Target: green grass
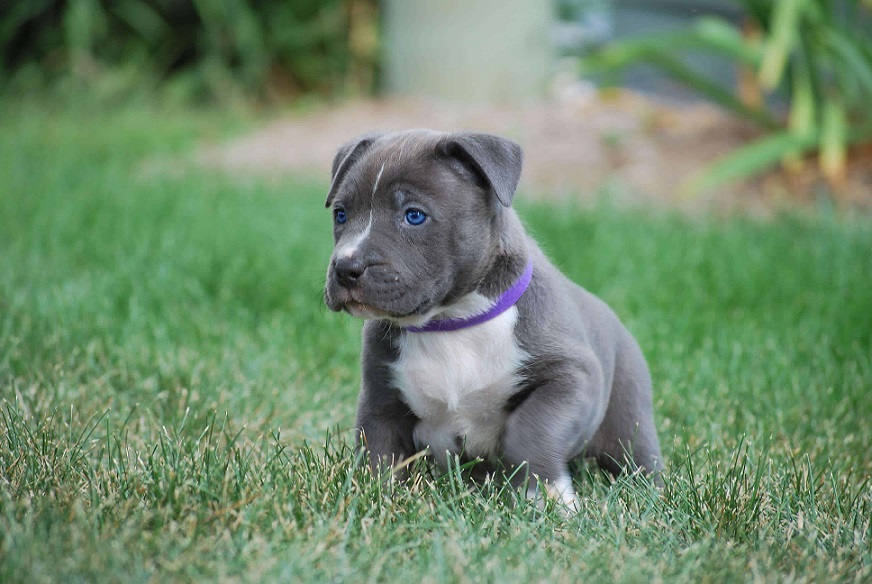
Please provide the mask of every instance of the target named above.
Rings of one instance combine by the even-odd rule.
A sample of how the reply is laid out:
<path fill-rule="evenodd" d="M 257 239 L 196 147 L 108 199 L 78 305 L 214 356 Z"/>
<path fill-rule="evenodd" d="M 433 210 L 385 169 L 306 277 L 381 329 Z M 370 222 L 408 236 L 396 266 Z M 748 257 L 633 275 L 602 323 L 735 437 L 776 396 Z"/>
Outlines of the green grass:
<path fill-rule="evenodd" d="M 188 155 L 199 141 L 220 139 L 255 122 L 211 113 L 148 110 L 92 113 L 6 103 L 0 126 L 0 581 L 292 581 L 296 580 L 559 581 L 870 581 L 872 572 L 872 222 L 867 219 L 785 216 L 769 222 L 652 216 L 602 207 L 586 211 L 520 203 L 527 224 L 565 273 L 606 299 L 626 321 L 648 356 L 656 386 L 656 416 L 669 470 L 662 494 L 635 480 L 608 481 L 588 467 L 578 469 L 582 511 L 568 520 L 552 509 L 539 510 L 496 486 L 469 493 L 454 477 L 418 472 L 409 484 L 382 484 L 357 467 L 349 443 L 358 380 L 359 322 L 326 311 L 320 297 L 330 240 L 330 217 L 321 206 L 327 181 L 255 179 L 196 169 Z"/>

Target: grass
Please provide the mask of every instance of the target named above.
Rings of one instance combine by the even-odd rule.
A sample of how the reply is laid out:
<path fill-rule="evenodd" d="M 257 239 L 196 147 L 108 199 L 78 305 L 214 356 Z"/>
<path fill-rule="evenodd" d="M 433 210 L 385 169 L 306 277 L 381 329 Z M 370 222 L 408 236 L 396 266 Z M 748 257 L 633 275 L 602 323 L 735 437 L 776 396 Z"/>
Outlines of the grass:
<path fill-rule="evenodd" d="M 768 222 L 738 218 L 693 220 L 599 207 L 589 210 L 520 204 L 524 219 L 562 270 L 609 302 L 635 333 L 648 356 L 656 386 L 655 409 L 669 470 L 662 494 L 635 480 L 608 481 L 587 466 L 578 468 L 582 511 L 568 520 L 552 509 L 539 510 L 496 486 L 470 493 L 454 477 L 418 472 L 409 484 L 382 484 L 357 466 L 349 442 L 357 388 L 360 323 L 326 311 L 319 297 L 331 244 L 328 214 L 321 208 L 326 182 L 233 176 L 195 168 L 188 155 L 199 141 L 219 139 L 255 123 L 243 116 L 228 120 L 216 113 L 143 110 L 96 113 L 5 103 L 0 131 L 0 581 L 498 581 L 869 581 L 872 577 L 872 293 L 872 222 L 867 218 L 784 216 Z"/>

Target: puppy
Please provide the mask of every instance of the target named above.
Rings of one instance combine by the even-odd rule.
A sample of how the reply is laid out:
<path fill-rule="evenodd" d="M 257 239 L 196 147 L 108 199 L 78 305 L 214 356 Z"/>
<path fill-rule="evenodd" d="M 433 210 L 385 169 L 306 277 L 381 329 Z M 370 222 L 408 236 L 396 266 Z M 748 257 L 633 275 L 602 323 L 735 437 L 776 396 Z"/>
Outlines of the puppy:
<path fill-rule="evenodd" d="M 522 170 L 522 149 L 514 142 L 490 134 L 417 131 L 364 135 L 341 146 L 335 157 L 326 206 L 332 209 L 335 247 L 328 267 L 325 300 L 330 309 L 366 319 L 363 330 L 362 379 L 357 418 L 358 438 L 375 467 L 394 464 L 425 448 L 443 468 L 454 457 L 483 460 L 482 470 L 528 468 L 528 496 L 535 496 L 540 482 L 547 494 L 573 510 L 578 504 L 567 464 L 578 456 L 595 457 L 601 466 L 615 475 L 627 467 L 639 468 L 659 482 L 661 456 L 653 417 L 650 374 L 638 344 L 606 304 L 559 273 L 527 233 L 510 205 Z"/>

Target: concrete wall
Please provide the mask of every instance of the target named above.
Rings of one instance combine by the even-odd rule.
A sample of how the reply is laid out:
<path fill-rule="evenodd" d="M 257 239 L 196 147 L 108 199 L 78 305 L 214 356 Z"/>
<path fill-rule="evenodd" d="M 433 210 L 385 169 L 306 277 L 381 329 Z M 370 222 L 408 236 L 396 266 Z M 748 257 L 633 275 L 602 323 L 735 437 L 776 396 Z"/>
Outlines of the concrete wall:
<path fill-rule="evenodd" d="M 383 0 L 384 88 L 388 94 L 406 96 L 413 95 L 476 102 L 516 103 L 544 95 L 552 64 L 552 52 L 549 45 L 549 28 L 552 18 L 552 2 L 545 0 Z"/>

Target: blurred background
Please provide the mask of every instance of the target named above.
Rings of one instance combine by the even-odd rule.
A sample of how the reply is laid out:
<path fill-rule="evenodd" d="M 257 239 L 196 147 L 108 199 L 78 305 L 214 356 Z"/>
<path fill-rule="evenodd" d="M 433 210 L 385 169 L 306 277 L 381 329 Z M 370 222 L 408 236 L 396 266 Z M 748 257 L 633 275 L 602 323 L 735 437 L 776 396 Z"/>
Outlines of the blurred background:
<path fill-rule="evenodd" d="M 237 141 L 203 148 L 198 157 L 203 164 L 262 172 L 325 172 L 336 145 L 359 132 L 415 126 L 478 129 L 507 134 L 522 143 L 529 157 L 523 190 L 541 197 L 604 196 L 627 203 L 730 207 L 764 213 L 783 204 L 825 202 L 852 209 L 869 207 L 872 194 L 872 18 L 869 0 L 476 0 L 8 0 L 0 5 L 0 93 L 14 99 L 45 99 L 102 108 L 141 102 L 271 111 L 277 122 Z"/>

